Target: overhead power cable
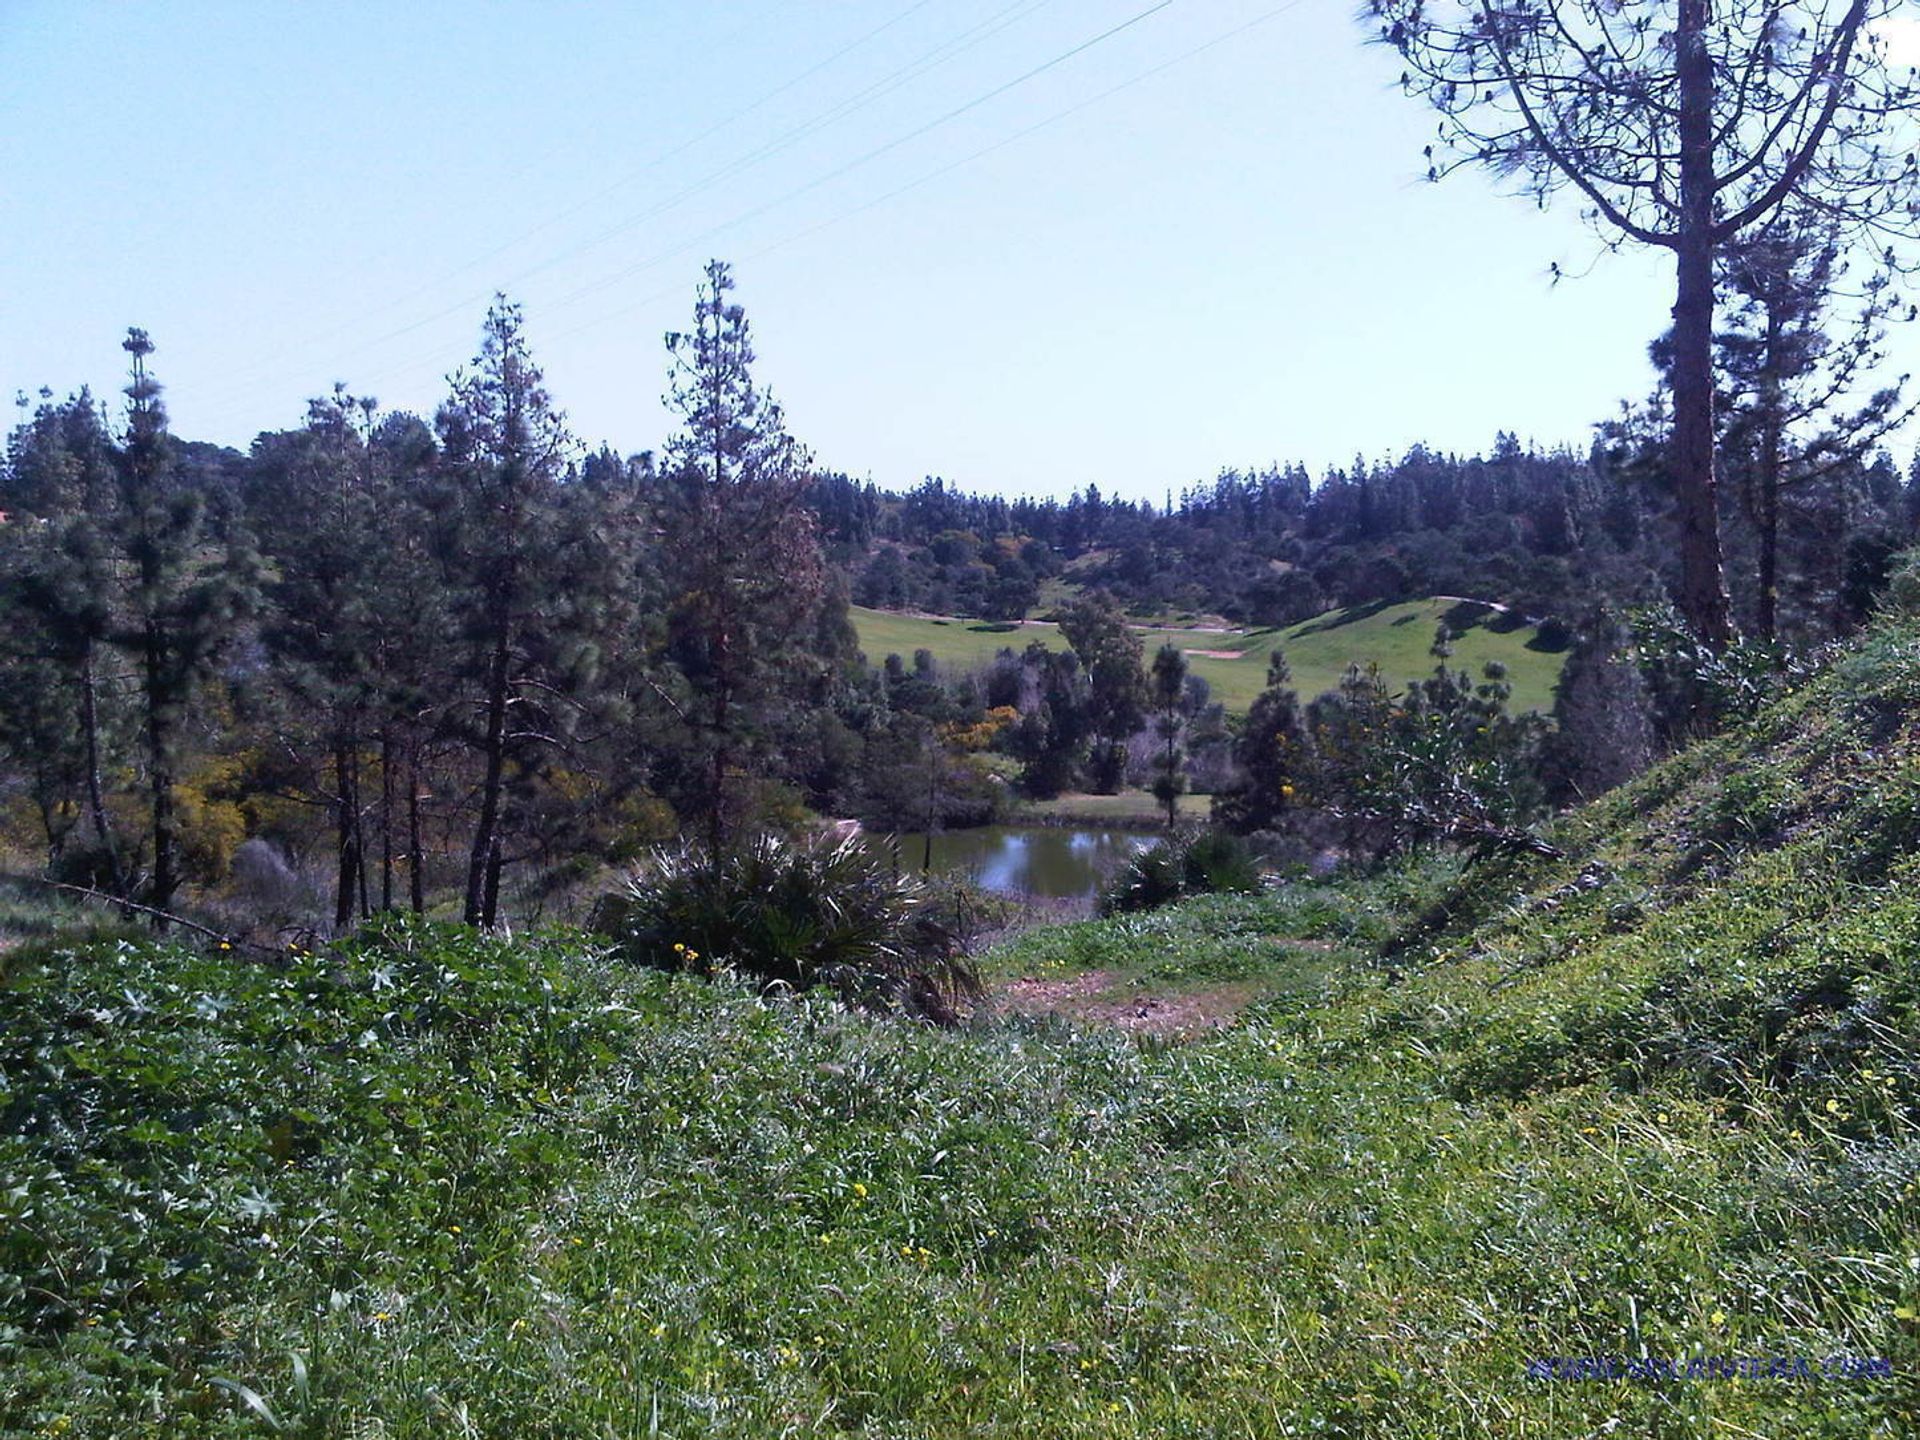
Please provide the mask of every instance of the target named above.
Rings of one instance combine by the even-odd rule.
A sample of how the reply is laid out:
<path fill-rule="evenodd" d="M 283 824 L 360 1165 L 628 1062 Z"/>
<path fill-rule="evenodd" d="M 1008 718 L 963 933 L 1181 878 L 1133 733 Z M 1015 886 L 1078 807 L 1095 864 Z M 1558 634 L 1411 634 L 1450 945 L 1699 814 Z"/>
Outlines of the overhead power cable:
<path fill-rule="evenodd" d="M 1286 0 L 1248 21 L 1084 99 L 1055 112 L 961 158 L 930 171 L 905 184 L 811 226 L 795 231 L 741 258 L 749 260 L 760 258 L 873 210 L 938 179 L 974 163 L 1248 33 L 1299 7 L 1305 0 Z M 547 337 L 547 344 L 567 339 L 624 317 L 660 300 L 682 293 L 685 287 L 677 282 Z M 415 374 L 438 361 L 420 361 L 386 372 L 382 380 Z M 687 250 L 711 234 L 679 248 Z"/>
<path fill-rule="evenodd" d="M 929 49 L 849 97 L 795 125 L 612 228 L 562 250 L 484 289 L 338 353 L 335 364 L 484 303 L 496 290 L 512 287 L 669 211 L 680 204 L 923 75 L 1048 4 L 1052 0 L 1014 0 L 1008 6 Z M 423 296 L 582 210 L 656 169 L 790 89 L 932 1 L 920 0 L 893 18 L 742 109 L 592 197 L 435 280 L 413 288 L 412 295 L 393 302 L 389 309 Z M 254 366 L 254 373 L 224 393 L 215 406 L 250 395 L 271 381 L 270 368 L 299 353 L 291 347 Z M 336 327 L 319 338 L 345 333 L 349 327 Z"/>
<path fill-rule="evenodd" d="M 773 241 L 743 257 L 752 260 L 779 250 L 866 213 L 1012 145 L 1225 44 L 1300 6 L 1305 0 L 1286 0 L 1249 20 L 997 140 L 858 205 Z M 816 189 L 948 123 L 1170 7 L 1172 0 L 1162 0 L 934 119 L 798 187 L 707 230 L 677 247 L 566 295 L 555 306 L 569 305 L 612 284 L 692 250 L 723 232 Z M 549 342 L 568 338 L 613 321 L 684 289 L 677 282 L 548 337 Z M 370 379 L 372 385 L 444 366 L 442 356 L 391 367 Z"/>
<path fill-rule="evenodd" d="M 1159 0 L 1154 4 L 911 131 L 869 151 L 804 184 L 718 224 L 667 250 L 569 293 L 548 305 L 547 314 L 575 303 L 612 285 L 701 247 L 711 239 L 833 181 L 1001 96 L 1170 7 L 1174 0 Z M 421 364 L 409 364 L 376 376 L 371 384 L 419 370 Z"/>
<path fill-rule="evenodd" d="M 699 245 L 709 239 L 816 190 L 929 133 L 1041 75 L 1170 7 L 1174 0 L 1159 0 L 1154 4 L 1047 61 L 924 124 L 777 197 L 752 208 L 668 251 L 572 291 L 552 303 L 550 309 L 565 307 Z"/>
<path fill-rule="evenodd" d="M 746 260 L 757 259 L 835 227 L 1014 144 L 1247 33 L 1297 7 L 1305 0 L 1287 0 L 1245 23 L 972 152 L 885 193 L 809 227 L 790 234 L 742 257 Z M 626 315 L 683 287 L 675 287 L 656 292 L 547 338 L 550 342 L 569 338 Z"/>

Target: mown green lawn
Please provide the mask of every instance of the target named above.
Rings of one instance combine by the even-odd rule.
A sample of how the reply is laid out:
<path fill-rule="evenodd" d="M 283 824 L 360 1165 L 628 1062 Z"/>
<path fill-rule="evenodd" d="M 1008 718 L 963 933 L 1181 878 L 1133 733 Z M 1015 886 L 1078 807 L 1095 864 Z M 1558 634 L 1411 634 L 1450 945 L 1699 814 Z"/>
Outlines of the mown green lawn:
<path fill-rule="evenodd" d="M 1283 649 L 1303 700 L 1335 687 L 1349 664 L 1378 663 L 1387 682 L 1396 688 L 1431 672 L 1436 662 L 1429 652 L 1441 617 L 1451 614 L 1460 625 L 1477 618 L 1456 640 L 1451 664 L 1476 672 L 1490 659 L 1507 665 L 1517 710 L 1548 710 L 1564 655 L 1533 648 L 1537 633 L 1533 626 L 1496 629 L 1485 620 L 1506 624 L 1484 608 L 1464 613 L 1450 600 L 1430 599 L 1383 607 L 1337 611 L 1282 629 L 1222 633 L 1178 628 L 1142 627 L 1140 633 L 1149 651 L 1170 639 L 1187 652 L 1193 672 L 1205 678 L 1230 713 L 1243 714 L 1264 686 L 1269 654 L 1276 647 Z M 985 665 L 1002 648 L 1022 649 L 1035 638 L 1057 649 L 1065 645 L 1057 627 L 1048 622 L 1012 623 L 924 617 L 854 607 L 852 614 L 863 650 L 875 665 L 891 652 L 909 660 L 916 649 L 927 648 L 946 667 L 963 670 Z"/>
<path fill-rule="evenodd" d="M 1021 806 L 1021 815 L 1045 817 L 1050 820 L 1081 820 L 1111 824 L 1158 826 L 1165 824 L 1164 806 L 1147 791 L 1127 790 L 1113 795 L 1067 793 L 1050 799 L 1027 802 Z M 1176 801 L 1177 812 L 1184 819 L 1204 819 L 1210 812 L 1212 797 L 1208 795 L 1182 794 Z"/>

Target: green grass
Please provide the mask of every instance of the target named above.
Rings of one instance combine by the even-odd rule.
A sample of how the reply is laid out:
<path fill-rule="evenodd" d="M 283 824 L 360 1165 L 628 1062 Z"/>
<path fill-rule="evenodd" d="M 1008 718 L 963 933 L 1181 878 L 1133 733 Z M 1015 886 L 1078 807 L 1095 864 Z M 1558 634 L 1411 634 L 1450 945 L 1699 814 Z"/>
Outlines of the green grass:
<path fill-rule="evenodd" d="M 1456 609 L 1454 601 L 1433 599 L 1334 612 L 1282 629 L 1224 633 L 1178 628 L 1142 627 L 1140 633 L 1149 650 L 1170 639 L 1187 651 L 1193 672 L 1205 678 L 1231 714 L 1244 714 L 1264 685 L 1269 653 L 1277 646 L 1285 651 L 1298 692 L 1306 699 L 1336 686 L 1350 663 L 1378 662 L 1389 685 L 1399 686 L 1430 673 L 1436 663 L 1429 652 L 1439 620 Z M 865 654 L 876 664 L 891 652 L 910 660 L 915 649 L 928 648 L 944 666 L 965 670 L 984 665 L 1002 648 L 1022 649 L 1035 638 L 1057 649 L 1065 645 L 1057 627 L 1047 621 L 1019 624 L 924 617 L 853 607 L 852 616 Z M 1477 622 L 1457 639 L 1452 664 L 1476 672 L 1490 659 L 1507 665 L 1517 710 L 1548 710 L 1564 655 L 1531 648 L 1538 632 L 1528 625 L 1502 630 Z M 1472 617 L 1484 621 L 1492 611 L 1456 615 L 1457 629 Z M 1223 659 L 1195 652 L 1234 652 L 1237 658 Z"/>
<path fill-rule="evenodd" d="M 1424 863 L 1403 873 L 1028 932 L 985 960 L 996 975 L 1113 971 L 1148 989 L 1263 983 L 1265 996 L 1231 1029 L 1185 1045 L 1017 1018 L 942 1032 L 610 965 L 578 937 L 504 941 L 421 925 L 276 968 L 147 944 L 26 945 L 0 1002 L 0 1434 L 264 1436 L 243 1385 L 290 1435 L 1199 1436 L 1904 1436 L 1920 1416 L 1920 632 L 1892 629 L 1741 731 L 1689 752 L 1559 827 L 1565 858 Z M 1804 1358 L 1808 1379 L 1577 1382 L 1529 1377 L 1538 1359 L 1636 1356 Z M 1890 1377 L 1820 1377 L 1832 1355 L 1885 1358 Z"/>
<path fill-rule="evenodd" d="M 0 873 L 0 981 L 4 980 L 13 961 L 10 957 L 22 946 L 62 935 L 71 941 L 87 934 L 104 940 L 138 933 L 138 927 L 110 906 L 103 903 L 88 904 L 81 899 L 39 884 L 20 873 Z M 34 862 L 17 856 L 0 858 L 3 868 L 25 873 Z"/>
<path fill-rule="evenodd" d="M 1128 790 L 1112 795 L 1071 793 L 1023 804 L 1021 816 L 1037 816 L 1052 820 L 1075 820 L 1147 827 L 1165 826 L 1165 807 L 1150 793 L 1140 790 Z M 1176 799 L 1177 812 L 1188 819 L 1204 819 L 1210 812 L 1212 797 L 1207 795 L 1183 794 Z"/>
<path fill-rule="evenodd" d="M 1207 1009 L 1229 1014 L 1248 1004 L 1298 1006 L 1323 999 L 1330 979 L 1371 953 L 1373 943 L 1384 937 L 1396 887 L 1377 884 L 1290 886 L 1272 896 L 1206 895 L 1172 906 L 1102 920 L 1074 922 L 1029 930 L 997 948 L 986 960 L 994 979 L 1054 981 L 1098 970 L 1102 983 L 1087 996 L 1099 1003 L 1134 997 L 1217 994 L 1222 1004 Z"/>

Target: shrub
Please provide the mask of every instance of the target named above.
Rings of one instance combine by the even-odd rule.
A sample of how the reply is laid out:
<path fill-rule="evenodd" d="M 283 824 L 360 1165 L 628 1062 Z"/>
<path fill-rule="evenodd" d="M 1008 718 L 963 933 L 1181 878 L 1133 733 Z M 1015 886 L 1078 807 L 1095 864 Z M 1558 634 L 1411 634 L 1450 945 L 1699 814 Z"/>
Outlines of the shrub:
<path fill-rule="evenodd" d="M 1920 616 L 1920 549 L 1906 551 L 1895 557 L 1885 590 L 1880 598 L 1881 613 L 1895 619 L 1911 619 Z"/>
<path fill-rule="evenodd" d="M 834 843 L 764 834 L 732 850 L 714 854 L 691 844 L 656 847 L 621 892 L 603 897 L 595 910 L 593 928 L 612 939 L 621 955 L 635 963 L 708 975 L 725 967 L 774 989 L 802 990 L 826 984 L 851 1002 L 950 1023 L 960 1003 L 981 994 L 979 981 L 952 929 L 936 920 L 931 894 L 911 877 L 893 875 L 891 867 L 851 837 Z"/>
<path fill-rule="evenodd" d="M 1100 898 L 1100 912 L 1105 915 L 1152 909 L 1189 895 L 1209 893 L 1256 893 L 1262 888 L 1259 867 L 1250 846 L 1243 840 L 1223 830 L 1212 829 L 1166 839 L 1130 860 Z"/>
<path fill-rule="evenodd" d="M 1710 734 L 1727 725 L 1750 719 L 1810 676 L 1808 661 L 1790 654 L 1778 644 L 1747 637 L 1719 650 L 1693 636 L 1671 606 L 1654 606 L 1636 612 L 1630 620 L 1640 667 L 1654 699 L 1655 717 L 1669 743 L 1679 743 Z"/>

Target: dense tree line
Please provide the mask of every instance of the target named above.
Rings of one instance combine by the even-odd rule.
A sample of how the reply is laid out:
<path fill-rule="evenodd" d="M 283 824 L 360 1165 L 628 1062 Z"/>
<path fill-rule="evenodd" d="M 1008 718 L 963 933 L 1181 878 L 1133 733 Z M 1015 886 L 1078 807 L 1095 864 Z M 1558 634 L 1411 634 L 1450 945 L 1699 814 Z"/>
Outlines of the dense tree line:
<path fill-rule="evenodd" d="M 1154 739 L 1141 645 L 1114 599 L 1092 590 L 1063 617 L 1074 649 L 1011 649 L 977 674 L 945 674 L 929 653 L 862 660 L 848 617 L 844 562 L 899 517 L 873 490 L 815 470 L 754 373 L 750 330 L 725 265 L 710 267 L 687 331 L 668 337 L 669 395 L 681 426 L 660 453 L 625 458 L 580 446 L 544 383 L 521 311 L 502 298 L 486 315 L 477 350 L 431 418 L 392 413 L 341 386 L 309 403 L 303 424 L 258 436 L 244 455 L 172 435 L 146 335 L 129 333 L 130 378 L 117 414 L 87 393 L 32 404 L 11 436 L 0 484 L 0 801 L 8 840 L 37 844 L 53 877 L 170 907 L 182 886 L 217 887 L 246 847 L 262 847 L 325 888 L 307 908 L 341 928 L 380 910 L 449 903 L 479 925 L 677 833 L 723 850 L 751 834 L 852 813 L 881 828 L 929 830 L 995 819 L 1016 795 L 1145 783 L 1153 754 L 1223 773 L 1227 723 L 1198 680 L 1162 680 Z"/>
<path fill-rule="evenodd" d="M 1076 589 L 1103 588 L 1138 615 L 1215 615 L 1249 627 L 1291 624 L 1332 608 L 1450 594 L 1508 605 L 1533 618 L 1573 624 L 1603 600 L 1621 609 L 1658 600 L 1678 581 L 1672 482 L 1649 441 L 1665 429 L 1658 406 L 1605 425 L 1588 453 L 1528 448 L 1504 433 L 1487 456 L 1455 456 L 1416 446 L 1394 461 L 1356 462 L 1313 480 L 1298 466 L 1227 472 L 1162 504 L 1105 498 L 1096 486 L 1057 501 L 966 495 L 936 478 L 903 495 L 839 480 L 821 502 L 823 517 L 857 511 L 860 524 L 840 529 L 856 604 L 1008 620 L 1051 611 L 1068 588 L 1041 589 L 1062 576 Z M 1920 489 L 1872 444 L 1808 441 L 1763 505 L 1751 407 L 1735 410 L 1729 402 L 1720 499 L 1735 612 L 1747 630 L 1780 631 L 1805 644 L 1828 638 L 1858 622 L 1858 595 L 1883 577 L 1887 555 L 1913 533 Z M 1900 413 L 1895 393 L 1880 396 L 1878 414 Z M 1740 343 L 1732 325 L 1722 345 L 1731 357 Z M 1775 596 L 1771 622 L 1762 597 Z"/>
<path fill-rule="evenodd" d="M 478 924 L 679 833 L 720 851 L 751 833 L 851 814 L 880 829 L 930 831 L 1000 818 L 1016 798 L 1149 788 L 1175 824 L 1184 791 L 1210 795 L 1223 825 L 1361 849 L 1427 836 L 1508 843 L 1547 806 L 1596 792 L 1767 691 L 1800 651 L 1858 623 L 1920 517 L 1920 462 L 1903 478 L 1879 445 L 1907 413 L 1898 384 L 1859 395 L 1895 301 L 1881 276 L 1841 293 L 1842 254 L 1830 230 L 1767 230 L 1725 256 L 1718 355 L 1721 510 L 1735 616 L 1758 648 L 1701 644 L 1655 603 L 1678 590 L 1675 485 L 1664 457 L 1671 384 L 1601 428 L 1589 453 L 1528 448 L 1504 433 L 1485 457 L 1411 451 L 1311 477 L 1299 466 L 1228 472 L 1153 505 L 1084 489 L 1058 500 L 975 496 L 934 478 L 901 495 L 815 467 L 755 374 L 751 334 L 724 264 L 709 266 L 688 330 L 668 337 L 669 398 L 679 426 L 660 452 L 625 457 L 580 445 L 543 381 L 523 315 L 503 298 L 486 315 L 476 353 L 430 418 L 388 412 L 343 387 L 310 402 L 303 424 L 258 436 L 245 454 L 173 436 L 143 332 L 128 333 L 129 380 L 116 414 L 87 393 L 23 403 L 0 482 L 0 822 L 15 845 L 31 834 L 53 875 L 169 906 L 181 886 L 217 884 L 250 842 L 324 876 L 332 924 L 450 896 Z M 1295 696 L 1282 658 L 1250 715 L 1232 723 L 1171 646 L 1149 660 L 1128 619 L 1186 612 L 1268 627 L 1351 606 L 1439 594 L 1501 602 L 1559 629 L 1572 647 L 1553 728 L 1507 712 L 1505 677 L 1454 672 L 1442 634 L 1434 674 L 1402 691 L 1361 670 L 1329 696 Z M 848 602 L 1015 620 L 1041 608 L 1058 620 L 1067 645 L 1012 644 L 976 672 L 946 673 L 931 654 L 861 657 Z"/>
<path fill-rule="evenodd" d="M 724 265 L 710 267 L 688 336 L 673 338 L 672 396 L 682 426 L 660 463 L 583 451 L 545 388 L 519 309 L 503 300 L 487 314 L 479 349 L 429 423 L 340 389 L 311 403 L 304 425 L 258 437 L 246 455 L 184 444 L 170 434 L 146 335 L 132 331 L 124 413 L 114 417 L 89 394 L 41 399 L 11 435 L 0 494 L 0 576 L 6 797 L 16 839 L 28 811 L 54 874 L 168 904 L 182 883 L 220 881 L 243 840 L 264 840 L 309 863 L 325 854 L 335 923 L 455 890 L 467 920 L 489 924 L 501 913 L 503 877 L 550 878 L 688 828 L 721 842 L 761 811 L 838 803 L 837 784 L 856 767 L 832 753 L 835 716 L 863 693 L 841 590 L 830 581 L 806 495 L 806 463 L 752 374 L 749 332 Z"/>

